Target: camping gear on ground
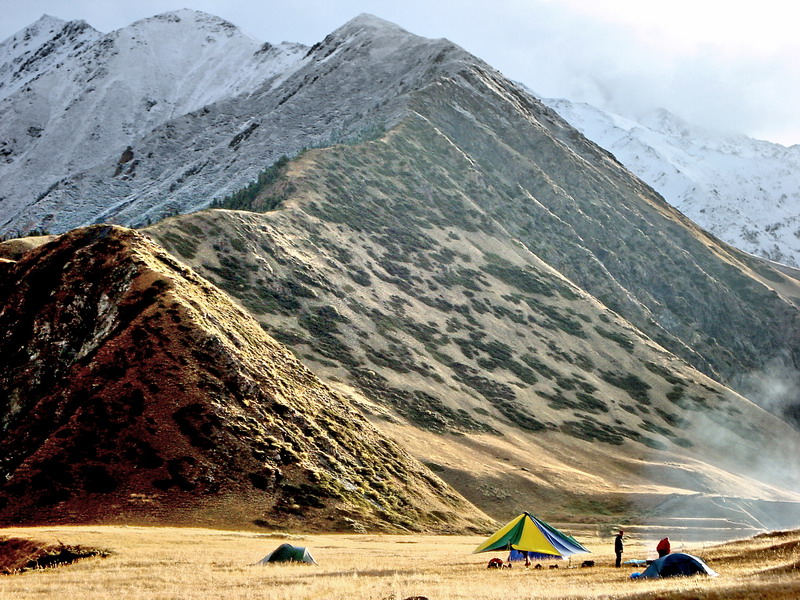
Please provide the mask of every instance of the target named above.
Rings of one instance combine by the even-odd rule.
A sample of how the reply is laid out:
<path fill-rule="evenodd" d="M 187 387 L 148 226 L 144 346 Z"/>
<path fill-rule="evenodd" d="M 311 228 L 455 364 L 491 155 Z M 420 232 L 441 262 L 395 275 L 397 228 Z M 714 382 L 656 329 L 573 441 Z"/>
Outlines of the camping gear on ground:
<path fill-rule="evenodd" d="M 640 576 L 642 578 L 659 578 L 681 576 L 690 576 L 698 573 L 714 577 L 719 575 L 712 569 L 701 559 L 695 556 L 684 553 L 671 553 L 653 561 Z"/>
<path fill-rule="evenodd" d="M 503 561 L 500 559 L 495 557 L 491 559 L 488 563 L 487 568 L 502 568 L 503 566 Z"/>
<path fill-rule="evenodd" d="M 288 543 L 284 543 L 257 563 L 258 565 L 262 565 L 274 563 L 292 562 L 296 562 L 312 564 L 317 564 L 309 552 L 305 547 L 294 546 Z"/>
<path fill-rule="evenodd" d="M 565 559 L 575 553 L 589 553 L 589 551 L 573 538 L 527 512 L 520 515 L 504 526 L 479 546 L 473 553 L 510 550 L 513 558 L 513 551 L 526 552 L 529 559 Z"/>

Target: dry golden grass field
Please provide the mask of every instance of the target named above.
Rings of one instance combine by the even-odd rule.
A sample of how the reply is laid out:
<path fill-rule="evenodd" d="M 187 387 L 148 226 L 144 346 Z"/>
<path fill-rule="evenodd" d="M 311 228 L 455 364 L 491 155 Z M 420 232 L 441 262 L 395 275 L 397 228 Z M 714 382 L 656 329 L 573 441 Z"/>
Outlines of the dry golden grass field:
<path fill-rule="evenodd" d="M 655 581 L 629 580 L 629 575 L 641 567 L 613 568 L 612 539 L 589 531 L 569 530 L 593 552 L 570 564 L 559 561 L 559 568 L 487 570 L 485 565 L 492 554 L 470 554 L 484 538 L 475 536 L 323 535 L 293 536 L 247 532 L 148 527 L 90 526 L 7 529 L 0 531 L 0 536 L 99 548 L 112 552 L 105 558 L 87 558 L 65 566 L 0 576 L 0 599 L 140 600 L 145 599 L 229 600 L 261 598 L 287 600 L 321 599 L 398 600 L 420 596 L 433 600 L 494 600 L 498 598 L 643 599 L 695 598 L 700 599 L 800 599 L 800 531 L 776 533 L 720 545 L 694 544 L 682 546 L 673 540 L 673 551 L 682 549 L 701 556 L 721 575 L 717 578 L 696 577 Z M 256 562 L 284 541 L 308 547 L 319 564 L 256 566 Z M 638 539 L 634 533 L 626 547 L 625 559 L 653 557 L 654 540 Z M 594 568 L 578 568 L 584 557 L 597 561 Z"/>

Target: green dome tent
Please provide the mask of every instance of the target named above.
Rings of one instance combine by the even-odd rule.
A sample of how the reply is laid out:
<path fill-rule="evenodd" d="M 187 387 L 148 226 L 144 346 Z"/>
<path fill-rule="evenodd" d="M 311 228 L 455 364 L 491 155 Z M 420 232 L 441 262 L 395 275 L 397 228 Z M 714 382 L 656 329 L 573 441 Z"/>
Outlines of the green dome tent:
<path fill-rule="evenodd" d="M 261 565 L 274 563 L 291 562 L 296 562 L 312 564 L 317 564 L 309 552 L 305 547 L 294 546 L 285 542 L 256 564 Z"/>
<path fill-rule="evenodd" d="M 565 534 L 529 513 L 525 512 L 514 519 L 499 530 L 479 546 L 473 553 L 493 551 L 515 550 L 528 553 L 529 558 L 567 558 L 573 554 L 590 552 L 571 536 Z"/>

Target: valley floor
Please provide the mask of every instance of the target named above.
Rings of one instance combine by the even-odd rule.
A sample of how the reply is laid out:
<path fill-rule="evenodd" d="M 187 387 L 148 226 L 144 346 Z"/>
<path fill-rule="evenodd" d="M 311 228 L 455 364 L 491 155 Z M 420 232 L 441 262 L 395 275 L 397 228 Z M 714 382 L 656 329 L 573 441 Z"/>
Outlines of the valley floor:
<path fill-rule="evenodd" d="M 717 578 L 700 577 L 654 581 L 629 580 L 630 574 L 643 568 L 625 565 L 620 570 L 613 567 L 613 537 L 589 531 L 570 530 L 594 554 L 577 556 L 571 563 L 559 562 L 559 569 L 526 569 L 520 566 L 501 570 L 486 570 L 488 558 L 504 554 L 470 554 L 484 538 L 476 536 L 319 535 L 289 536 L 283 534 L 168 528 L 88 526 L 80 527 L 25 528 L 0 530 L 0 537 L 30 538 L 47 543 L 88 546 L 111 551 L 110 557 L 83 559 L 71 565 L 0 577 L 0 599 L 78 598 L 85 600 L 124 598 L 131 600 L 156 599 L 315 599 L 401 600 L 419 596 L 435 600 L 516 598 L 633 599 L 656 598 L 733 599 L 756 598 L 785 599 L 800 597 L 800 531 L 770 534 L 722 545 L 695 543 L 682 546 L 673 539 L 673 550 L 684 550 L 702 557 L 721 575 Z M 308 547 L 319 565 L 253 565 L 284 541 Z M 626 547 L 625 558 L 653 558 L 655 540 L 632 537 Z M 584 558 L 596 560 L 594 568 L 578 568 Z"/>

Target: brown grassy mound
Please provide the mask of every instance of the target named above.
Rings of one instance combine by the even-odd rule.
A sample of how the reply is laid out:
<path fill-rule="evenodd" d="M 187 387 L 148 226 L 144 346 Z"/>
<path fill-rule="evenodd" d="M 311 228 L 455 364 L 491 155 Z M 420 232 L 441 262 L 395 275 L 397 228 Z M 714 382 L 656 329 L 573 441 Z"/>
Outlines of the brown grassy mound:
<path fill-rule="evenodd" d="M 28 251 L 52 240 L 55 236 L 47 235 L 45 236 L 31 236 L 23 238 L 18 238 L 0 242 L 0 258 L 14 261 L 18 260 Z"/>
<path fill-rule="evenodd" d="M 18 573 L 32 569 L 59 566 L 70 564 L 79 559 L 97 556 L 105 557 L 109 555 L 109 551 L 93 548 L 61 544 L 56 545 L 20 538 L 6 537 L 0 539 L 0 574 L 11 574 Z"/>
<path fill-rule="evenodd" d="M 0 520 L 1 524 L 90 523 L 113 522 L 341 531 L 484 530 L 488 519 L 396 444 L 387 439 L 353 408 L 348 399 L 329 388 L 228 298 L 135 231 L 108 226 L 76 229 L 30 252 L 0 276 L 0 354 L 3 358 L 0 388 Z"/>

